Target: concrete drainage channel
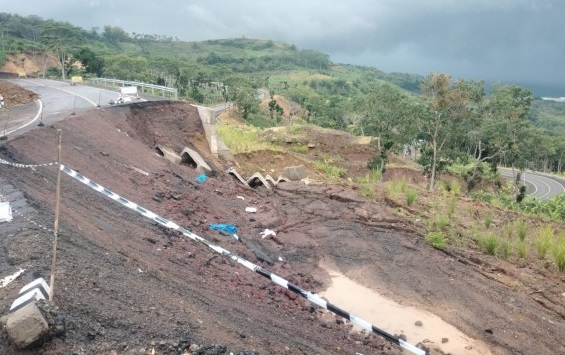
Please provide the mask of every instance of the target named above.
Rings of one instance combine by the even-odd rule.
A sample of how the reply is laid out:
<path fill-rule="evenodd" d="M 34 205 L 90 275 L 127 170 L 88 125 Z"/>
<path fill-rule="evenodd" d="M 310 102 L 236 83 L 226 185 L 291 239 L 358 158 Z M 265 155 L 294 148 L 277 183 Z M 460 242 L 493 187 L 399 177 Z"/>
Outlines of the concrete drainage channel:
<path fill-rule="evenodd" d="M 186 165 L 190 166 L 194 168 L 198 171 L 204 174 L 208 174 L 213 171 L 203 158 L 195 151 L 185 146 L 179 154 L 166 147 L 158 146 L 154 149 L 156 149 L 157 154 L 161 156 L 175 164 L 179 164 Z"/>
<path fill-rule="evenodd" d="M 232 166 L 227 171 L 228 175 L 229 174 L 244 185 L 252 188 L 256 188 L 260 186 L 265 186 L 268 190 L 282 182 L 290 181 L 291 180 L 284 176 L 279 176 L 276 180 L 269 175 L 264 176 L 257 172 L 247 179 L 243 178 Z"/>
<path fill-rule="evenodd" d="M 270 189 L 283 182 L 296 181 L 306 178 L 307 174 L 305 167 L 302 165 L 298 166 L 286 167 L 283 171 L 282 175 L 276 179 L 268 175 L 263 176 L 261 173 L 257 172 L 246 179 L 231 166 L 226 172 L 243 184 L 251 188 L 256 188 L 262 186 Z M 195 151 L 187 147 L 183 148 L 180 154 L 166 147 L 160 145 L 155 147 L 156 153 L 175 164 L 186 165 L 192 167 L 201 173 L 208 175 L 213 171 L 203 158 Z"/>

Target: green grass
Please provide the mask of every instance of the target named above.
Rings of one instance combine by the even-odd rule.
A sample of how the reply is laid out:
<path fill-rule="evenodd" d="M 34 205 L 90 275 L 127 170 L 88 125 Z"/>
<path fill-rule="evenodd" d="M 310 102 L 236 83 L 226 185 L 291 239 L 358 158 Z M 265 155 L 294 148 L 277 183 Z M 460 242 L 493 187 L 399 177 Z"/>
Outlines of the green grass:
<path fill-rule="evenodd" d="M 381 174 L 379 170 L 375 169 L 361 177 L 358 177 L 354 183 L 358 186 L 360 195 L 372 198 L 376 197 L 375 183 L 379 182 L 381 179 Z"/>
<path fill-rule="evenodd" d="M 371 198 L 375 198 L 376 196 L 376 192 L 374 188 L 367 184 L 360 184 L 359 187 L 359 194 L 363 196 Z"/>
<path fill-rule="evenodd" d="M 459 196 L 461 193 L 461 185 L 459 182 L 455 181 L 454 180 L 451 184 L 451 191 L 454 196 Z"/>
<path fill-rule="evenodd" d="M 499 254 L 501 258 L 506 260 L 509 256 L 511 251 L 511 245 L 509 241 L 505 239 L 502 239 L 499 246 Z"/>
<path fill-rule="evenodd" d="M 500 242 L 500 237 L 497 235 L 493 233 L 488 233 L 480 237 L 479 242 L 481 249 L 490 255 L 495 255 L 499 246 Z"/>
<path fill-rule="evenodd" d="M 406 193 L 406 202 L 408 206 L 411 206 L 415 201 L 417 196 L 417 192 L 414 190 L 408 190 Z"/>
<path fill-rule="evenodd" d="M 556 266 L 560 272 L 564 272 L 565 270 L 565 235 L 562 235 L 554 244 L 552 248 L 552 252 Z"/>
<path fill-rule="evenodd" d="M 282 151 L 282 148 L 263 140 L 258 137 L 259 129 L 248 125 L 240 126 L 223 123 L 215 126 L 218 134 L 234 155 L 242 153 L 248 153 L 256 151 L 265 150 Z"/>
<path fill-rule="evenodd" d="M 524 241 L 527 234 L 527 226 L 525 222 L 523 221 L 517 221 L 516 224 L 516 228 L 517 234 L 520 240 L 523 241 Z"/>
<path fill-rule="evenodd" d="M 456 209 L 457 199 L 454 197 L 450 199 L 447 209 L 447 212 L 450 219 L 453 215 Z"/>
<path fill-rule="evenodd" d="M 441 215 L 437 215 L 439 216 L 436 216 L 434 223 L 437 229 L 441 231 L 441 232 L 445 232 L 449 223 L 449 219 L 447 216 Z"/>
<path fill-rule="evenodd" d="M 510 223 L 503 225 L 503 231 L 506 236 L 508 239 L 512 239 L 514 233 L 514 229 L 512 224 Z"/>
<path fill-rule="evenodd" d="M 535 241 L 535 245 L 538 257 L 543 260 L 552 246 L 554 235 L 553 229 L 549 226 L 545 226 L 541 228 Z"/>
<path fill-rule="evenodd" d="M 292 145 L 290 148 L 291 151 L 302 154 L 307 154 L 309 151 L 309 149 L 307 145 Z"/>
<path fill-rule="evenodd" d="M 429 232 L 426 236 L 426 242 L 436 249 L 440 250 L 444 249 L 447 243 L 447 241 L 443 233 L 439 232 Z"/>
<path fill-rule="evenodd" d="M 515 248 L 519 257 L 522 258 L 527 258 L 528 254 L 528 247 L 525 241 L 520 241 L 520 240 L 515 243 Z"/>
<path fill-rule="evenodd" d="M 493 221 L 492 215 L 488 214 L 486 217 L 484 222 L 485 224 L 486 229 L 489 229 Z"/>
<path fill-rule="evenodd" d="M 327 177 L 331 179 L 337 179 L 343 177 L 347 173 L 347 169 L 333 165 L 332 166 L 333 161 L 330 159 L 324 159 L 324 161 L 314 161 L 313 164 L 317 169 L 323 170 L 326 176 Z"/>
<path fill-rule="evenodd" d="M 387 189 L 387 193 L 389 196 L 394 198 L 398 197 L 401 193 L 405 193 L 407 189 L 407 182 L 404 180 L 393 180 L 388 184 Z"/>

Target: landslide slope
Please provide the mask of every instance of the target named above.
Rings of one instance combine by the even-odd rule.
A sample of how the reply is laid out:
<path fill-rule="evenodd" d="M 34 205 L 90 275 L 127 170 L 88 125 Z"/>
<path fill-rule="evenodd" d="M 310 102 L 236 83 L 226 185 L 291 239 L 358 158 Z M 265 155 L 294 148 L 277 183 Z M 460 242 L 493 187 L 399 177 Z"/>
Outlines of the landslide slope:
<path fill-rule="evenodd" d="M 263 353 L 331 353 L 372 352 L 381 348 L 392 354 L 399 352 L 385 341 L 372 337 L 363 344 L 348 332 L 349 326 L 318 322 L 318 311 L 308 303 L 202 245 L 189 241 L 176 232 L 165 229 L 65 175 L 62 178 L 59 244 L 54 301 L 68 321 L 66 336 L 44 346 L 45 353 L 104 353 L 112 350 L 136 353 L 145 349 L 167 354 L 181 352 L 189 345 L 223 344 L 231 350 L 253 350 Z M 281 233 L 282 244 L 263 242 L 258 233 L 267 227 L 290 231 L 297 222 L 283 212 L 297 207 L 285 206 L 292 198 L 284 197 L 301 186 L 291 183 L 281 199 L 277 193 L 246 188 L 224 172 L 206 151 L 200 151 L 217 172 L 200 185 L 194 180 L 200 173 L 189 166 L 174 165 L 155 152 L 155 146 L 159 145 L 179 152 L 185 145 L 194 149 L 205 146 L 202 128 L 195 108 L 183 103 L 146 103 L 87 112 L 14 139 L 1 147 L 1 158 L 26 164 L 53 162 L 56 155 L 57 128 L 62 131 L 62 163 L 120 195 L 254 262 L 258 263 L 308 289 L 321 290 L 327 276 L 315 266 L 321 256 L 314 252 L 315 242 L 304 238 L 300 245 L 291 245 L 291 232 Z M 19 267 L 28 269 L 23 277 L 0 290 L 0 307 L 6 311 L 20 287 L 39 275 L 49 279 L 56 173 L 54 166 L 23 169 L 3 165 L 1 179 L 5 199 L 13 201 L 15 220 L 2 225 L 2 276 Z M 249 246 L 209 229 L 208 223 L 228 223 L 237 225 L 240 236 L 250 240 L 276 260 L 280 256 L 283 261 L 270 265 L 258 261 Z M 0 353 L 17 353 L 2 332 Z M 245 212 L 245 206 L 257 206 L 260 212 L 251 216 Z M 323 197 L 327 190 L 309 192 Z"/>
<path fill-rule="evenodd" d="M 52 126 L 38 129 L 1 145 L 0 158 L 23 164 L 40 164 L 55 161 L 58 128 L 63 136 L 62 163 L 118 194 L 271 271 L 310 291 L 321 292 L 331 283 L 327 272 L 319 265 L 328 263 L 358 282 L 405 303 L 434 312 L 470 336 L 486 343 L 495 354 L 547 354 L 564 351 L 565 330 L 559 285 L 564 281 L 551 270 L 533 272 L 527 265 L 519 267 L 475 251 L 449 249 L 439 252 L 424 242 L 422 221 L 414 208 L 403 209 L 391 199 L 362 197 L 352 185 L 284 183 L 273 190 L 247 188 L 225 173 L 228 163 L 213 158 L 208 151 L 196 109 L 184 103 L 156 102 L 100 109 L 73 116 Z M 65 175 L 62 179 L 59 244 L 54 301 L 67 321 L 66 336 L 45 345 L 40 351 L 47 354 L 92 353 L 151 353 L 182 354 L 189 345 L 222 344 L 234 352 L 255 351 L 264 354 L 355 354 L 398 354 L 401 350 L 379 338 L 359 333 L 291 293 L 207 248 L 159 226 Z M 0 289 L 0 307 L 5 313 L 20 287 L 39 275 L 48 278 L 50 273 L 56 170 L 54 166 L 23 168 L 0 165 L 3 198 L 12 202 L 16 214 L 13 222 L 0 224 L 0 276 L 9 274 L 21 267 L 27 270 L 23 277 Z M 155 152 L 156 145 L 179 152 L 185 145 L 198 151 L 215 170 L 203 184 L 195 182 L 199 173 L 190 166 L 173 164 Z M 234 223 L 245 243 L 210 230 L 209 223 Z M 18 353 L 1 333 L 0 353 Z M 259 233 L 266 228 L 276 230 L 277 238 L 262 239 Z M 256 250 L 271 259 L 274 265 L 258 259 Z M 254 215 L 244 211 L 250 206 L 258 208 Z M 334 152 L 318 152 L 320 159 Z M 224 352 L 218 347 L 208 354 Z M 407 339 L 415 344 L 425 339 Z M 315 150 L 325 146 L 318 141 Z"/>

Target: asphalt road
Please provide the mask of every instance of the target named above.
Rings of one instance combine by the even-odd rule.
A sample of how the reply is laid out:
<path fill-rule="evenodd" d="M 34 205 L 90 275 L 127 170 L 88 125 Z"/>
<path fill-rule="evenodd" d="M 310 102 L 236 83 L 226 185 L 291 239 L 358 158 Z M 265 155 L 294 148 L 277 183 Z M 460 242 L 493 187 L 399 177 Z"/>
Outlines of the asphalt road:
<path fill-rule="evenodd" d="M 13 79 L 11 82 L 37 93 L 41 98 L 33 104 L 23 106 L 11 109 L 9 113 L 4 113 L 0 119 L 1 133 L 11 139 L 18 135 L 33 129 L 41 122 L 45 125 L 49 125 L 70 115 L 83 111 L 97 108 L 98 106 L 102 107 L 109 106 L 110 100 L 116 100 L 118 96 L 117 91 L 82 85 L 72 85 L 64 82 L 45 79 Z"/>
<path fill-rule="evenodd" d="M 540 198 L 541 200 L 549 199 L 558 195 L 565 193 L 565 179 L 563 179 L 539 173 L 527 171 L 520 178 L 525 181 L 527 189 L 527 196 Z M 500 168 L 501 175 L 508 178 L 516 178 L 511 169 L 504 168 Z"/>

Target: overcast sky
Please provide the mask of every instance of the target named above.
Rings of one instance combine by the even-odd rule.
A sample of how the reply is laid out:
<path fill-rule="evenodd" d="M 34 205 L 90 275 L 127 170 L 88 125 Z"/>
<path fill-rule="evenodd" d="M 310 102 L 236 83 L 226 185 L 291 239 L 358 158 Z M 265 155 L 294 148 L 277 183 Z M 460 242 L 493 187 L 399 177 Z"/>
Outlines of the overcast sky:
<path fill-rule="evenodd" d="M 280 40 L 295 44 L 302 49 L 315 49 L 329 54 L 334 62 L 372 66 L 387 72 L 406 72 L 426 75 L 436 71 L 445 72 L 456 78 L 481 79 L 511 83 L 551 86 L 564 89 L 561 93 L 552 90 L 553 95 L 565 96 L 565 0 L 350 0 L 346 1 L 316 0 L 138 0 L 134 1 L 96 0 L 27 0 L 23 6 L 17 1 L 3 1 L 0 11 L 62 20 L 88 29 L 107 25 L 120 26 L 128 33 L 161 34 L 189 41 L 241 37 Z"/>

